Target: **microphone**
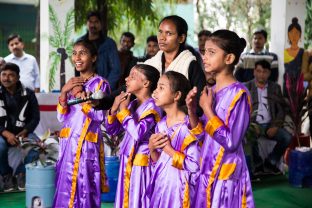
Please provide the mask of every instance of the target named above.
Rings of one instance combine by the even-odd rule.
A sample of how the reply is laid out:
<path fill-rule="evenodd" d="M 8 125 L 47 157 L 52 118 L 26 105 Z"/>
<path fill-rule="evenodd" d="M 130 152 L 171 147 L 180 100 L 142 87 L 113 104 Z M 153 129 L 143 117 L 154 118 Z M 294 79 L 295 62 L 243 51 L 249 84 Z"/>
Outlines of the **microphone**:
<path fill-rule="evenodd" d="M 104 98 L 105 95 L 104 95 L 103 91 L 99 90 L 98 90 L 89 97 L 85 98 L 87 99 L 78 98 L 72 99 L 67 101 L 67 105 L 69 106 L 72 105 L 77 104 L 91 100 L 99 100 L 103 98 Z"/>

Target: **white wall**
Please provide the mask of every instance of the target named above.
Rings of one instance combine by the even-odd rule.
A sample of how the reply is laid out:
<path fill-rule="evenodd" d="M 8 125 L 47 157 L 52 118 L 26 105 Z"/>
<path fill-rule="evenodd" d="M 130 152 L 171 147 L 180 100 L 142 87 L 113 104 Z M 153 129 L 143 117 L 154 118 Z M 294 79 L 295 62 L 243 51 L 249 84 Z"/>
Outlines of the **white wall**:
<path fill-rule="evenodd" d="M 278 55 L 279 61 L 279 77 L 278 81 L 281 86 L 283 81 L 284 67 L 284 49 L 289 47 L 287 33 L 288 27 L 291 23 L 292 17 L 296 17 L 299 19 L 299 23 L 301 26 L 303 32 L 304 30 L 304 23 L 306 10 L 305 7 L 305 0 L 272 0 L 271 7 L 271 46 L 270 50 Z M 301 41 L 298 46 L 303 47 L 303 33 L 302 35 Z"/>

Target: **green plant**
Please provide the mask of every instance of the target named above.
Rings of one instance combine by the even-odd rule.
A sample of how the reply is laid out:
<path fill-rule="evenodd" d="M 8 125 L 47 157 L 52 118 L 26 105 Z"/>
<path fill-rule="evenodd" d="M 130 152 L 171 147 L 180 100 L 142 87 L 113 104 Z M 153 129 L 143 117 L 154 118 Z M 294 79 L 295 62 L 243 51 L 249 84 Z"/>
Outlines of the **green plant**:
<path fill-rule="evenodd" d="M 49 57 L 51 64 L 49 71 L 49 91 L 50 91 L 54 88 L 56 72 L 58 71 L 58 66 L 60 65 L 61 59 L 61 54 L 57 52 L 58 49 L 63 48 L 66 52 L 66 54 L 71 54 L 72 52 L 72 48 L 73 42 L 70 37 L 74 30 L 74 16 L 75 14 L 74 9 L 70 9 L 66 15 L 65 23 L 63 27 L 59 21 L 58 16 L 52 6 L 49 3 L 49 16 L 50 20 L 53 30 L 53 35 L 49 36 L 49 43 L 55 50 L 50 52 Z M 61 77 L 64 72 L 60 72 L 60 77 Z M 61 29 L 64 28 L 64 30 Z"/>
<path fill-rule="evenodd" d="M 103 130 L 102 132 L 104 140 L 104 143 L 108 146 L 110 147 L 111 151 L 111 156 L 116 156 L 119 150 L 119 145 L 122 140 L 124 136 L 125 132 L 123 131 L 120 133 L 116 135 L 112 136 L 109 135 L 106 131 L 107 130 Z"/>
<path fill-rule="evenodd" d="M 285 122 L 285 125 L 291 128 L 294 136 L 297 140 L 299 147 L 301 146 L 300 143 L 299 137 L 302 133 L 301 128 L 303 123 L 308 117 L 312 112 L 312 97 L 307 97 L 307 91 L 304 86 L 304 78 L 302 72 L 298 77 L 292 76 L 286 72 L 285 76 L 286 90 L 286 107 L 288 107 L 288 111 L 287 113 L 291 119 L 291 122 Z"/>
<path fill-rule="evenodd" d="M 29 140 L 25 139 L 20 141 L 21 145 L 21 147 L 26 151 L 24 152 L 29 152 L 30 150 L 34 150 L 38 152 L 39 156 L 38 160 L 41 164 L 42 166 L 46 166 L 52 162 L 53 163 L 57 162 L 58 156 L 58 149 L 59 145 L 58 142 L 58 138 L 56 135 L 52 138 L 51 133 L 49 130 L 38 140 Z M 52 139 L 52 142 L 51 140 L 49 141 L 48 139 Z M 33 161 L 36 162 L 38 161 Z"/>

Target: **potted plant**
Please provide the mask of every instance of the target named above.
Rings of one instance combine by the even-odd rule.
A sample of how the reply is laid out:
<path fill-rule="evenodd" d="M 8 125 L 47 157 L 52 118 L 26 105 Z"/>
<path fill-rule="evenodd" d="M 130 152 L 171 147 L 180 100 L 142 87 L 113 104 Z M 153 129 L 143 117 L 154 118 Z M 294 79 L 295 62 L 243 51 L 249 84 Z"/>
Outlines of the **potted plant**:
<path fill-rule="evenodd" d="M 291 122 L 285 122 L 285 125 L 289 127 L 292 130 L 294 138 L 290 147 L 294 148 L 297 146 L 301 147 L 302 146 L 306 146 L 310 147 L 310 138 L 302 137 L 302 126 L 303 122 L 307 119 L 312 110 L 312 102 L 311 104 L 312 98 L 306 96 L 307 92 L 304 86 L 304 80 L 302 72 L 298 78 L 291 76 L 287 73 L 285 74 L 286 90 L 286 100 L 288 108 L 288 114 L 290 118 Z"/>
<path fill-rule="evenodd" d="M 21 141 L 21 147 L 27 152 L 31 150 L 36 150 L 39 154 L 39 158 L 31 163 L 26 165 L 26 207 L 33 207 L 34 204 L 40 205 L 40 207 L 52 207 L 55 190 L 55 163 L 58 157 L 58 139 L 57 135 L 51 135 L 50 131 L 47 131 L 40 139 L 36 141 L 32 141 L 26 140 Z"/>
<path fill-rule="evenodd" d="M 310 146 L 310 136 L 303 136 L 301 129 L 302 124 L 312 111 L 312 97 L 306 97 L 307 93 L 304 87 L 304 81 L 302 72 L 298 78 L 293 77 L 286 73 L 285 75 L 286 87 L 287 100 L 289 105 L 289 115 L 291 119 L 291 122 L 286 122 L 293 132 L 293 140 L 290 146 L 286 151 L 285 158 L 286 162 L 289 161 L 289 181 L 291 185 L 298 187 L 302 187 L 307 180 L 311 187 L 312 185 L 312 167 L 307 164 L 311 164 L 312 160 L 312 152 Z"/>
<path fill-rule="evenodd" d="M 108 135 L 106 131 L 104 130 L 102 131 L 104 142 L 110 149 L 109 154 L 106 154 L 105 159 L 105 167 L 109 185 L 109 192 L 101 194 L 101 201 L 106 202 L 114 202 L 115 198 L 118 180 L 120 161 L 118 156 L 117 156 L 119 149 L 119 145 L 122 140 L 123 137 L 125 132 L 121 132 L 120 134 L 112 136 Z"/>

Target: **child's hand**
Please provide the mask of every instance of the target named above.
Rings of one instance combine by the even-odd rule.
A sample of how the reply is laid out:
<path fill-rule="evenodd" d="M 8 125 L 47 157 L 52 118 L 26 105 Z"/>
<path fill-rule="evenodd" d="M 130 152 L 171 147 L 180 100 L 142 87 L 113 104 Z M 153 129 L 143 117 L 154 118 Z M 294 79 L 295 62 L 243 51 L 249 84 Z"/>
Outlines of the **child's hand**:
<path fill-rule="evenodd" d="M 187 96 L 185 102 L 186 100 L 186 105 L 188 110 L 188 114 L 194 114 L 196 113 L 196 109 L 197 105 L 196 101 L 197 87 L 192 87 L 194 88 L 190 91 L 189 92 Z"/>
<path fill-rule="evenodd" d="M 175 150 L 172 146 L 171 144 L 171 140 L 166 136 L 167 139 L 165 143 L 166 144 L 164 148 L 163 147 L 164 152 L 165 152 L 171 157 L 173 157 L 174 153 L 175 155 Z"/>
<path fill-rule="evenodd" d="M 161 149 L 165 147 L 167 143 L 166 143 L 168 139 L 164 134 L 159 133 L 157 134 L 152 134 L 149 140 L 149 142 L 148 146 L 150 150 L 150 152 L 152 152 L 156 150 L 157 149 Z"/>
<path fill-rule="evenodd" d="M 130 102 L 130 100 L 131 94 L 129 93 L 125 93 L 125 95 L 123 96 L 126 98 L 122 101 L 121 102 L 119 108 L 121 110 L 126 109 L 128 106 Z"/>
<path fill-rule="evenodd" d="M 71 91 L 70 93 L 76 98 L 80 98 L 80 95 L 83 90 L 83 86 L 79 85 L 80 86 L 75 86 Z"/>
<path fill-rule="evenodd" d="M 71 91 L 74 87 L 78 86 L 83 85 L 85 81 L 84 80 L 82 77 L 72 77 L 62 88 L 61 93 L 67 93 Z"/>
<path fill-rule="evenodd" d="M 123 90 L 120 95 L 116 96 L 113 104 L 111 108 L 111 114 L 116 114 L 116 113 L 118 110 L 120 106 L 120 103 L 126 99 L 127 97 L 127 92 L 126 94 Z"/>
<path fill-rule="evenodd" d="M 199 104 L 200 106 L 203 110 L 205 115 L 210 119 L 214 114 L 212 108 L 213 110 L 213 93 L 212 88 L 204 87 L 203 91 L 201 93 Z"/>

